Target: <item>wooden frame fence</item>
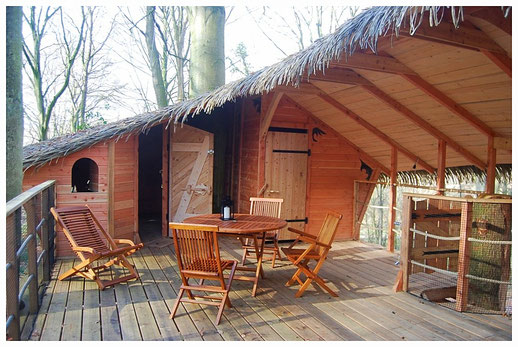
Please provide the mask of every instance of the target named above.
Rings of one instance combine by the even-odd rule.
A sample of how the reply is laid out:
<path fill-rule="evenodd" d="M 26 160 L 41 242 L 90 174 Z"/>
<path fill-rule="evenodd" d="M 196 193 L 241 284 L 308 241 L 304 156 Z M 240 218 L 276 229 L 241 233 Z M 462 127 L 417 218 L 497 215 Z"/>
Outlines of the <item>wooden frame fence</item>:
<path fill-rule="evenodd" d="M 41 282 L 50 281 L 51 268 L 54 262 L 54 223 L 49 209 L 55 205 L 55 180 L 49 180 L 24 192 L 6 203 L 6 331 L 8 339 L 21 340 L 21 332 L 24 326 L 28 321 L 27 317 L 22 323 L 20 315 L 20 305 L 26 290 L 29 289 L 29 314 L 36 315 L 39 309 L 43 292 L 39 291 Z M 20 258 L 27 250 L 27 266 L 28 272 L 27 277 L 20 288 Z M 27 227 L 26 237 L 22 240 L 22 207 L 25 211 Z M 42 278 L 38 278 L 38 267 L 42 266 Z M 39 256 L 37 241 L 39 237 L 41 243 Z"/>

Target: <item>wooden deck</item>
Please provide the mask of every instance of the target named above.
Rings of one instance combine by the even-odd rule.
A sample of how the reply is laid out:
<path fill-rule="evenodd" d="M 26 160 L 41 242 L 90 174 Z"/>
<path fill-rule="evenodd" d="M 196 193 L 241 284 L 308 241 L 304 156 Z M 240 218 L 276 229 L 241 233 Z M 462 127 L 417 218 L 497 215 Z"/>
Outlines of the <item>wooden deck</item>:
<path fill-rule="evenodd" d="M 94 282 L 75 278 L 64 281 L 56 281 L 57 275 L 71 266 L 73 260 L 60 260 L 55 265 L 53 279 L 48 286 L 40 313 L 35 317 L 32 331 L 24 330 L 25 339 L 35 340 L 235 340 L 448 340 L 512 340 L 511 318 L 496 315 L 462 314 L 428 302 L 406 293 L 392 293 L 392 287 L 396 275 L 395 256 L 381 249 L 358 242 L 336 242 L 320 274 L 331 281 L 330 287 L 340 295 L 337 299 L 331 297 L 318 288 L 310 287 L 302 298 L 295 299 L 296 287 L 285 287 L 284 284 L 295 271 L 285 260 L 274 269 L 267 263 L 257 296 L 251 297 L 251 283 L 234 281 L 231 293 L 232 309 L 225 309 L 220 325 L 212 324 L 217 308 L 194 305 L 181 306 L 177 318 L 178 331 L 169 317 L 180 281 L 172 247 L 145 247 L 130 258 L 135 264 L 141 276 L 140 280 L 99 291 Z M 225 256 L 240 256 L 239 242 L 227 239 L 223 244 Z"/>

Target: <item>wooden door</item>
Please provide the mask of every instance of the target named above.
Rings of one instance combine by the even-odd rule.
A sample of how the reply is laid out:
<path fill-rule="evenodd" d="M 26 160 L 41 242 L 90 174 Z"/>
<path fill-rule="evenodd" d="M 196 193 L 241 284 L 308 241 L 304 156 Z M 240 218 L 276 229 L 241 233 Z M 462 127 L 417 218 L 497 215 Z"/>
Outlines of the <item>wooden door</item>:
<path fill-rule="evenodd" d="M 169 186 L 169 221 L 182 222 L 185 218 L 201 214 L 205 214 L 212 213 L 212 207 L 213 161 L 213 134 L 208 132 L 185 125 L 181 126 L 177 126 L 176 130 L 171 129 L 170 134 L 170 164 L 169 171 L 170 175 Z"/>
<path fill-rule="evenodd" d="M 306 216 L 305 206 L 306 200 L 306 186 L 308 151 L 308 146 L 307 131 L 303 129 L 270 128 L 268 133 L 266 142 L 265 169 L 265 176 L 267 187 L 265 191 L 265 197 L 278 198 L 284 198 L 281 214 L 281 218 L 288 221 L 288 226 L 304 231 Z M 279 233 L 279 240 L 295 239 L 295 235 L 285 229 Z"/>

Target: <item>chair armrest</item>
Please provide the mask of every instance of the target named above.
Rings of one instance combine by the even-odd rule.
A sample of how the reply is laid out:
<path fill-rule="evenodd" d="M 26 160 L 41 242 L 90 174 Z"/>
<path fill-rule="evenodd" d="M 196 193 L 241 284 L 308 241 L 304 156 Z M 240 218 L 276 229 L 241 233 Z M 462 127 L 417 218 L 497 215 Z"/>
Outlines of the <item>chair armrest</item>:
<path fill-rule="evenodd" d="M 316 236 L 308 233 L 306 233 L 297 229 L 291 228 L 293 227 L 288 227 L 288 230 L 292 232 L 296 233 L 300 235 L 315 239 L 316 239 Z"/>
<path fill-rule="evenodd" d="M 134 242 L 128 239 L 114 239 L 112 240 L 116 243 L 114 244 L 127 244 L 131 246 L 135 246 Z"/>
<path fill-rule="evenodd" d="M 72 250 L 75 252 L 87 252 L 93 254 L 95 253 L 95 250 L 93 248 L 89 247 L 82 247 L 76 246 L 78 247 L 72 247 Z"/>
<path fill-rule="evenodd" d="M 331 248 L 331 246 L 329 245 L 324 244 L 316 240 L 309 238 L 308 238 L 304 236 L 299 236 L 298 239 L 305 242 L 317 245 L 322 247 Z"/>

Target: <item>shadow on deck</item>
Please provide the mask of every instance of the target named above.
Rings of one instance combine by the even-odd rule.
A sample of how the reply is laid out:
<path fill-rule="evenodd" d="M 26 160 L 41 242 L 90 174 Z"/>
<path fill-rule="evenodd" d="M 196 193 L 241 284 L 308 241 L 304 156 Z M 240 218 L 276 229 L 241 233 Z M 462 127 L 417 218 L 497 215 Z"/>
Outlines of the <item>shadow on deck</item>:
<path fill-rule="evenodd" d="M 225 309 L 220 325 L 212 324 L 217 308 L 189 304 L 180 308 L 175 320 L 179 331 L 169 318 L 170 310 L 174 303 L 180 280 L 171 242 L 153 242 L 131 257 L 142 277 L 138 280 L 99 291 L 95 283 L 78 278 L 62 281 L 56 280 L 58 274 L 71 267 L 73 260 L 59 260 L 55 265 L 53 279 L 48 286 L 39 315 L 33 318 L 33 329 L 24 331 L 25 339 L 34 340 L 214 340 L 372 340 L 511 340 L 511 318 L 492 315 L 462 314 L 428 302 L 407 293 L 392 293 L 392 287 L 398 270 L 394 263 L 397 257 L 377 247 L 352 241 L 336 242 L 320 274 L 330 282 L 329 286 L 340 295 L 336 299 L 314 286 L 309 288 L 301 298 L 295 299 L 296 287 L 285 287 L 284 283 L 291 277 L 295 268 L 282 260 L 273 270 L 268 262 L 265 266 L 265 278 L 261 280 L 256 298 L 251 297 L 251 282 L 234 281 L 230 297 L 234 308 Z M 240 246 L 236 240 L 226 239 L 222 242 L 223 256 L 241 257 Z M 117 268 L 105 276 L 119 275 Z"/>

